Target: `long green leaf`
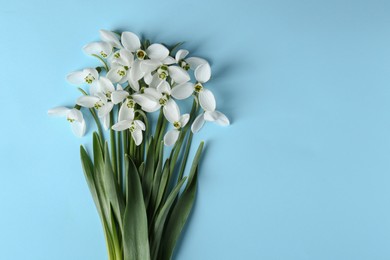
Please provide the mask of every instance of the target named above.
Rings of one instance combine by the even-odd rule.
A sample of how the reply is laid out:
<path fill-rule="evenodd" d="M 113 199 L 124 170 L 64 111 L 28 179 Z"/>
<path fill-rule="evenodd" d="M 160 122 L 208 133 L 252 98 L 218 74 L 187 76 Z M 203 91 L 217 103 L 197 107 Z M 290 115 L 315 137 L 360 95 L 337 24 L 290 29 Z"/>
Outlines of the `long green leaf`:
<path fill-rule="evenodd" d="M 152 139 L 148 149 L 143 175 L 142 182 L 144 197 L 146 208 L 148 207 L 149 202 L 151 194 L 151 189 L 152 189 L 154 173 L 155 169 L 154 170 L 155 162 L 155 143 L 153 139 L 152 137 Z"/>
<path fill-rule="evenodd" d="M 128 157 L 126 157 L 126 164 L 128 164 L 128 170 L 126 173 L 126 191 L 127 203 L 124 216 L 123 244 L 124 254 L 124 260 L 150 260 L 150 256 L 148 234 L 148 225 L 146 211 L 143 196 L 142 188 L 137 169 L 133 161 Z"/>
<path fill-rule="evenodd" d="M 172 205 L 175 199 L 186 179 L 186 177 L 184 177 L 176 186 L 172 191 L 168 197 L 166 202 L 157 215 L 157 216 L 154 222 L 153 231 L 153 239 L 151 243 L 151 250 L 152 258 L 153 260 L 157 260 L 161 238 L 163 231 L 165 222 Z"/>
<path fill-rule="evenodd" d="M 170 215 L 165 228 L 161 241 L 160 251 L 160 255 L 159 260 L 169 260 L 171 259 L 178 239 L 191 212 L 194 202 L 197 188 L 198 166 L 199 161 L 201 153 L 203 149 L 204 143 L 202 142 L 199 147 L 196 153 L 190 172 L 187 185 L 181 196 L 179 198 Z"/>
<path fill-rule="evenodd" d="M 123 224 L 122 219 L 124 214 L 125 206 L 123 198 L 114 173 L 112 167 L 109 154 L 108 145 L 106 141 L 105 148 L 105 165 L 103 179 L 105 193 L 109 202 L 112 206 L 113 211 L 121 229 L 123 228 Z"/>

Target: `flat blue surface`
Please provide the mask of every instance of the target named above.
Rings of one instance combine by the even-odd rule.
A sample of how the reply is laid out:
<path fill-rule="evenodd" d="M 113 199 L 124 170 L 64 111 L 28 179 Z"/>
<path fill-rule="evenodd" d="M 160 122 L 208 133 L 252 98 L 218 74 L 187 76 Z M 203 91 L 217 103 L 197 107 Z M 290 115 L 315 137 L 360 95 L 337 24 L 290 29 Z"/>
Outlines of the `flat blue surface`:
<path fill-rule="evenodd" d="M 1 117 L 0 140 L 0 195 L 1 201 L 0 224 L 0 259 L 9 260 L 99 260 L 107 259 L 104 240 L 98 216 L 82 173 L 79 158 L 79 144 L 90 144 L 91 129 L 83 140 L 74 137 L 66 121 L 47 117 L 48 108 L 59 105 L 71 105 L 79 93 L 64 81 L 68 72 L 99 63 L 81 52 L 81 46 L 98 38 L 98 29 L 129 30 L 148 36 L 153 41 L 172 43 L 184 40 L 188 49 L 211 61 L 214 77 L 208 86 L 216 95 L 219 109 L 227 114 L 233 122 L 232 127 L 224 128 L 209 124 L 196 137 L 194 144 L 205 139 L 207 147 L 201 168 L 196 206 L 175 259 L 188 260 L 286 259 L 299 260 L 390 259 L 390 1 L 308 1 L 208 0 L 186 1 L 82 1 L 12 1 L 0 0 L 0 76 Z"/>

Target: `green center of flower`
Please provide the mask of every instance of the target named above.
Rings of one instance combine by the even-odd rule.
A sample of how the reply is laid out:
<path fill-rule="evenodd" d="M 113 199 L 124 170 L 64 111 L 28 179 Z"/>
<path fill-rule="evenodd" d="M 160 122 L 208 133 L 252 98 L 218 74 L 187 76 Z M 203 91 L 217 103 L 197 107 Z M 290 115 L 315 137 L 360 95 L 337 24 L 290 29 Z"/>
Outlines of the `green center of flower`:
<path fill-rule="evenodd" d="M 112 92 L 108 91 L 105 93 L 105 94 L 108 99 L 111 99 Z"/>
<path fill-rule="evenodd" d="M 127 107 L 130 108 L 134 108 L 135 107 L 135 103 L 133 99 L 127 99 Z"/>
<path fill-rule="evenodd" d="M 190 66 L 186 61 L 182 60 L 180 62 L 180 66 L 187 71 L 190 69 Z"/>
<path fill-rule="evenodd" d="M 100 101 L 99 101 L 94 104 L 94 108 L 97 109 L 101 108 L 103 105 L 104 104 Z"/>
<path fill-rule="evenodd" d="M 139 60 L 144 60 L 145 56 L 146 56 L 146 52 L 142 50 L 138 50 L 136 53 L 136 55 Z"/>
<path fill-rule="evenodd" d="M 129 128 L 130 132 L 132 132 L 133 133 L 136 129 L 135 123 L 133 122 L 132 122 Z"/>
<path fill-rule="evenodd" d="M 114 55 L 114 57 L 118 59 L 119 57 L 120 59 L 120 53 L 118 52 L 117 51 Z"/>
<path fill-rule="evenodd" d="M 176 129 L 180 129 L 181 127 L 181 123 L 177 121 L 176 120 L 173 124 L 173 125 Z"/>
<path fill-rule="evenodd" d="M 120 68 L 117 70 L 117 74 L 122 77 L 126 75 L 126 71 L 125 68 Z"/>
<path fill-rule="evenodd" d="M 67 119 L 68 122 L 73 123 L 75 120 L 76 119 L 68 118 Z"/>
<path fill-rule="evenodd" d="M 106 58 L 108 56 L 105 52 L 101 51 L 100 54 L 103 58 Z"/>
<path fill-rule="evenodd" d="M 195 91 L 195 92 L 200 93 L 203 89 L 203 85 L 201 83 L 197 83 L 197 85 L 196 83 L 194 87 Z"/>
<path fill-rule="evenodd" d="M 163 95 L 163 97 L 159 99 L 159 103 L 161 106 L 165 106 L 167 104 L 168 98 L 166 95 Z"/>
<path fill-rule="evenodd" d="M 88 74 L 84 79 L 87 84 L 91 84 L 95 79 L 91 74 Z"/>
<path fill-rule="evenodd" d="M 163 65 L 159 67 L 157 71 L 158 75 L 160 79 L 165 80 L 169 74 L 168 70 L 168 66 L 164 65 Z"/>

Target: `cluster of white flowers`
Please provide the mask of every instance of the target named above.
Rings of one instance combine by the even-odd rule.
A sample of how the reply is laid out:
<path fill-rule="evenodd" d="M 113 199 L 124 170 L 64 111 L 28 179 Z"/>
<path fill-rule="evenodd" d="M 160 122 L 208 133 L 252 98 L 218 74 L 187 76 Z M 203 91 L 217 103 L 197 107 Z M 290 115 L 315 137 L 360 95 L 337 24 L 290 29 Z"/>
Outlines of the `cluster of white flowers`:
<path fill-rule="evenodd" d="M 173 145 L 178 138 L 180 131 L 190 120 L 190 114 L 182 114 L 175 100 L 183 100 L 193 96 L 199 103 L 203 111 L 194 119 L 191 128 L 193 133 L 198 132 L 207 120 L 224 126 L 229 125 L 229 120 L 224 114 L 216 110 L 216 102 L 213 93 L 204 86 L 209 80 L 211 76 L 210 64 L 204 59 L 196 57 L 189 57 L 189 51 L 182 49 L 178 50 L 174 57 L 170 56 L 170 51 L 164 45 L 156 43 L 152 44 L 146 43 L 142 45 L 138 36 L 131 32 L 124 32 L 120 35 L 106 30 L 100 30 L 101 41 L 89 43 L 84 47 L 84 51 L 88 54 L 99 58 L 105 64 L 105 70 L 98 70 L 94 68 L 88 68 L 71 73 L 67 77 L 68 82 L 77 86 L 89 85 L 89 94 L 77 99 L 75 108 L 57 107 L 48 111 L 50 115 L 66 116 L 67 120 L 71 123 L 73 132 L 78 136 L 84 136 L 86 129 L 86 125 L 80 107 L 94 108 L 106 129 L 111 128 L 117 131 L 129 130 L 136 145 L 142 144 L 143 132 L 146 128 L 143 121 L 135 119 L 135 108 L 140 107 L 145 113 L 151 113 L 161 109 L 166 119 L 173 125 L 173 129 L 167 132 L 164 137 L 164 145 Z M 110 113 L 116 105 L 120 106 L 116 124 L 110 121 Z M 195 77 L 195 82 L 191 82 L 191 75 Z"/>

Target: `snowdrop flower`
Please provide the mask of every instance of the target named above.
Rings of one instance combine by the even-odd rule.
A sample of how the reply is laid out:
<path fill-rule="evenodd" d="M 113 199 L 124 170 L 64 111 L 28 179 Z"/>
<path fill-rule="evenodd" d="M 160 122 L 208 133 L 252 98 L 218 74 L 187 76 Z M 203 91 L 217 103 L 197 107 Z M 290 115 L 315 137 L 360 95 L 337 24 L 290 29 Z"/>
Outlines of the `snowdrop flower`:
<path fill-rule="evenodd" d="M 106 129 L 109 129 L 110 119 L 109 114 L 113 108 L 114 104 L 111 101 L 111 96 L 115 89 L 111 81 L 105 77 L 101 77 L 98 82 L 98 85 L 90 88 L 90 95 L 80 96 L 82 97 L 78 98 L 76 103 L 82 107 L 93 108 L 97 109 L 99 118 L 103 118 L 103 124 Z"/>
<path fill-rule="evenodd" d="M 72 84 L 78 86 L 85 84 L 87 84 L 91 86 L 94 86 L 97 82 L 99 78 L 99 74 L 97 70 L 93 68 L 87 68 L 81 71 L 77 71 L 70 73 L 67 77 L 67 81 Z"/>
<path fill-rule="evenodd" d="M 169 50 L 161 44 L 152 44 L 145 50 L 141 50 L 141 43 L 139 37 L 135 34 L 131 32 L 123 32 L 121 37 L 121 41 L 124 48 L 134 54 L 136 58 L 131 69 L 130 74 L 134 81 L 140 80 L 145 74 L 141 67 L 142 62 L 148 58 L 152 60 L 161 62 L 167 58 L 169 54 Z"/>
<path fill-rule="evenodd" d="M 214 111 L 216 104 L 215 98 L 212 92 L 204 87 L 203 84 L 209 80 L 211 76 L 211 69 L 209 63 L 205 63 L 200 65 L 196 68 L 194 73 L 197 83 L 195 84 L 188 82 L 180 84 L 176 86 L 172 89 L 171 94 L 174 98 L 179 99 L 179 100 L 188 98 L 192 93 L 196 93 L 198 97 L 200 105 L 204 110 L 209 111 Z"/>
<path fill-rule="evenodd" d="M 197 133 L 203 126 L 205 122 L 205 121 L 214 122 L 219 125 L 224 126 L 228 126 L 230 123 L 229 119 L 221 112 L 219 111 L 214 110 L 212 111 L 205 111 L 196 117 L 192 125 L 191 126 L 191 130 L 193 133 Z"/>
<path fill-rule="evenodd" d="M 189 81 L 190 77 L 187 71 L 182 68 L 178 66 L 169 66 L 169 64 L 164 64 L 160 62 L 157 63 L 151 60 L 147 60 L 142 63 L 141 67 L 145 73 L 144 79 L 146 84 L 149 84 L 149 87 L 156 88 L 163 82 L 167 80 L 168 76 L 172 79 L 174 83 L 181 84 Z M 153 77 L 151 74 L 154 71 Z"/>
<path fill-rule="evenodd" d="M 179 49 L 181 50 L 178 50 L 175 56 L 176 62 L 184 69 L 188 71 L 191 67 L 192 70 L 194 70 L 199 66 L 208 63 L 207 61 L 201 58 L 196 57 L 192 57 L 185 59 L 188 56 L 189 52 L 190 51 L 183 49 Z"/>
<path fill-rule="evenodd" d="M 48 114 L 52 116 L 65 116 L 67 120 L 71 125 L 71 128 L 73 132 L 76 136 L 81 137 L 85 134 L 86 130 L 86 124 L 81 111 L 75 108 L 69 109 L 71 108 L 63 107 L 56 107 L 50 110 L 49 109 Z"/>
<path fill-rule="evenodd" d="M 108 58 L 111 54 L 114 47 L 119 49 L 121 46 L 118 35 L 112 32 L 105 30 L 100 30 L 100 34 L 102 41 L 98 42 L 93 42 L 88 44 L 83 47 L 83 49 L 86 54 L 99 56 L 100 57 L 104 59 Z"/>
<path fill-rule="evenodd" d="M 180 112 L 178 107 L 177 106 L 172 108 L 173 110 L 168 119 L 169 122 L 173 124 L 174 128 L 175 129 L 170 130 L 165 134 L 164 139 L 164 144 L 167 146 L 171 146 L 175 144 L 179 136 L 180 132 L 180 131 L 188 122 L 190 117 L 189 114 L 185 114 L 181 116 L 180 117 Z"/>
<path fill-rule="evenodd" d="M 122 131 L 128 129 L 130 129 L 129 130 L 134 141 L 137 146 L 141 144 L 143 139 L 142 132 L 146 130 L 145 125 L 141 120 L 135 120 L 134 117 L 135 116 L 134 109 L 126 105 L 125 106 L 121 106 L 118 117 L 118 122 L 114 125 L 112 127 L 113 130 L 118 131 Z"/>
<path fill-rule="evenodd" d="M 169 84 L 166 82 L 162 82 L 157 89 L 152 88 L 148 88 L 144 89 L 144 94 L 134 94 L 133 99 L 141 106 L 144 111 L 149 112 L 154 112 L 158 110 L 162 107 L 164 115 L 168 121 L 172 118 L 174 118 L 176 113 L 177 113 L 178 107 L 176 103 L 170 96 L 171 90 Z"/>
<path fill-rule="evenodd" d="M 128 81 L 130 85 L 135 91 L 139 91 L 139 87 L 138 80 L 134 80 L 131 76 L 131 69 L 133 66 L 134 62 L 134 58 L 133 54 L 129 51 L 125 49 L 120 49 L 122 50 L 118 51 L 113 55 L 114 57 L 111 62 L 112 64 L 111 68 L 108 72 L 107 74 L 107 78 L 111 80 L 114 83 L 119 82 L 120 84 L 124 83 Z"/>

